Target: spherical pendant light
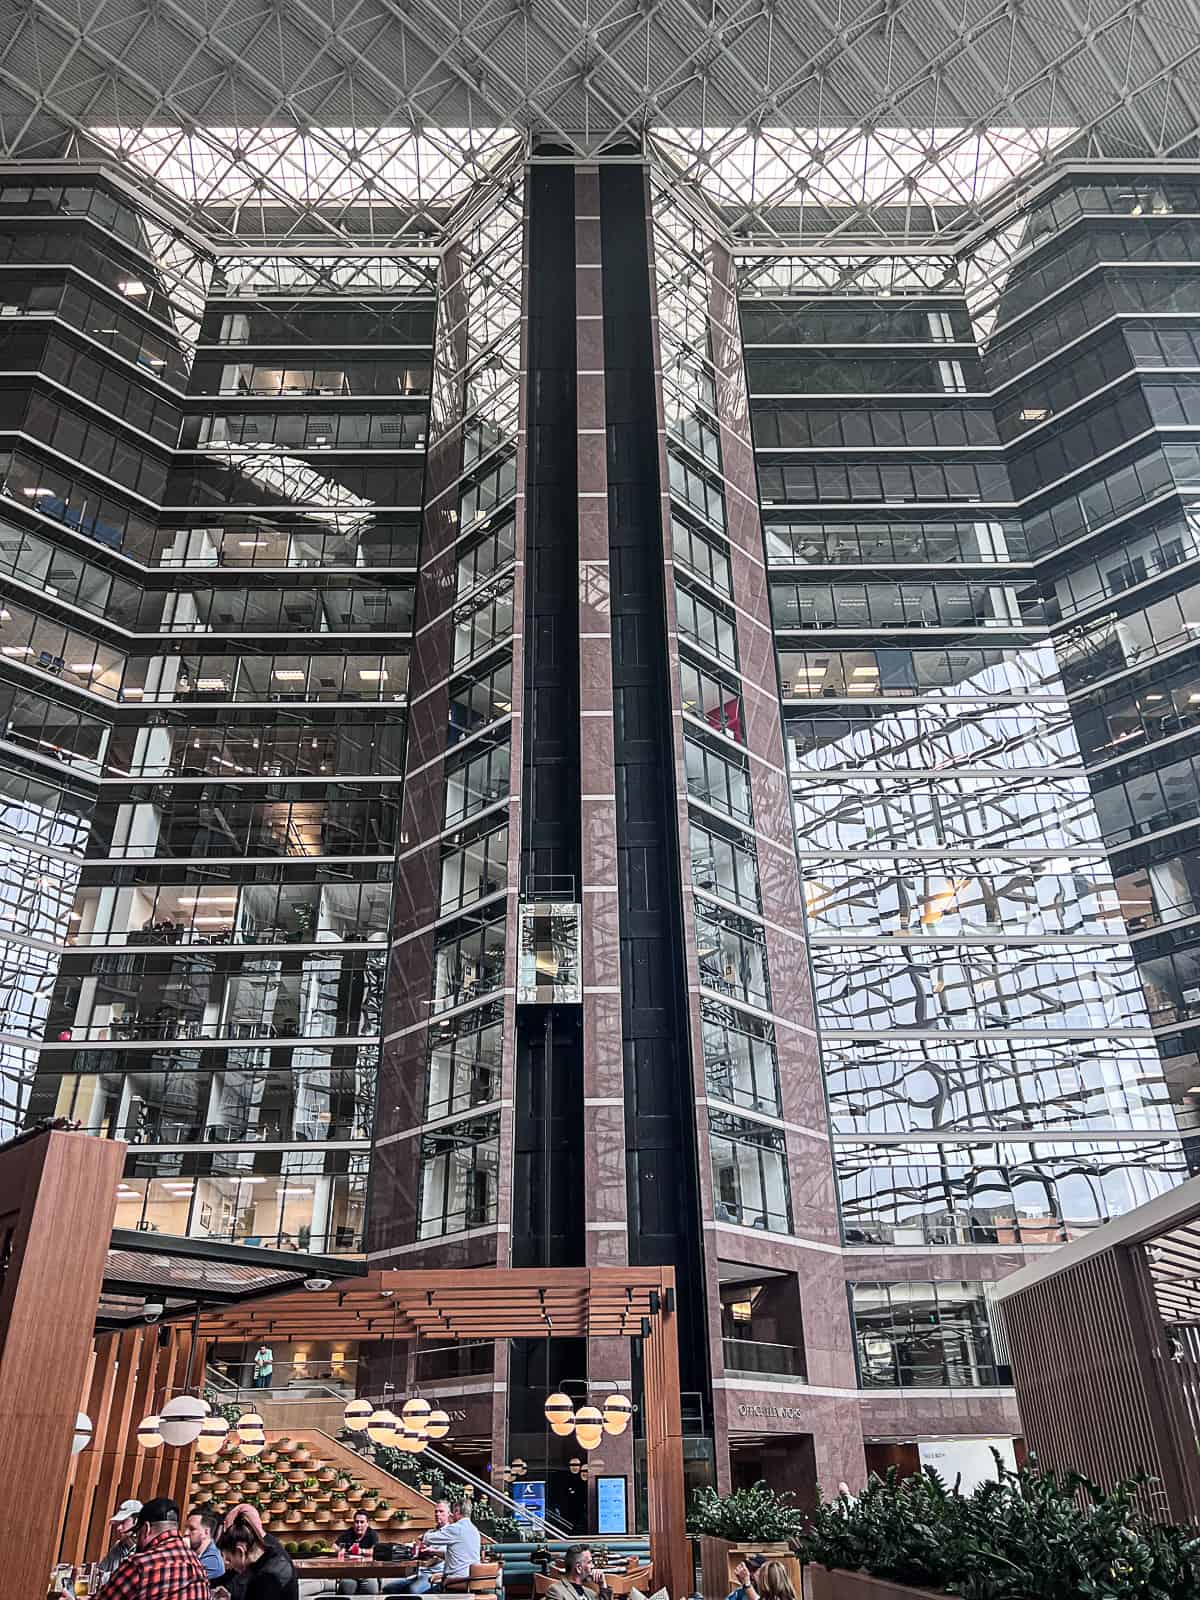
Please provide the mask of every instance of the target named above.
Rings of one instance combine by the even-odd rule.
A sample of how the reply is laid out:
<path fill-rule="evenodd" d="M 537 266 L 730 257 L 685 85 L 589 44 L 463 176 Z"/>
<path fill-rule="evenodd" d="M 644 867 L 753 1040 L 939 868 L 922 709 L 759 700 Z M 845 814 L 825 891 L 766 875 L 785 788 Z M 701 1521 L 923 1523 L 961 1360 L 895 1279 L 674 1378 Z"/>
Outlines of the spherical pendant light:
<path fill-rule="evenodd" d="M 229 1433 L 229 1425 L 223 1416 L 209 1416 L 204 1419 L 195 1442 L 197 1451 L 203 1455 L 216 1455 L 224 1444 Z"/>
<path fill-rule="evenodd" d="M 401 1414 L 403 1422 L 411 1429 L 423 1436 L 427 1433 L 428 1420 L 432 1412 L 431 1404 L 422 1397 L 416 1396 L 405 1402 Z"/>
<path fill-rule="evenodd" d="M 177 1447 L 190 1446 L 199 1436 L 204 1420 L 210 1409 L 206 1402 L 196 1396 L 180 1395 L 167 1402 L 160 1410 L 158 1429 L 165 1443 Z"/>
<path fill-rule="evenodd" d="M 570 1397 L 563 1392 L 554 1392 L 547 1396 L 544 1406 L 544 1415 L 548 1423 L 552 1425 L 556 1422 L 574 1422 L 574 1406 Z"/>
<path fill-rule="evenodd" d="M 139 1446 L 143 1449 L 152 1449 L 160 1447 L 164 1441 L 159 1429 L 159 1416 L 152 1414 L 144 1418 L 139 1425 L 136 1436 Z"/>
<path fill-rule="evenodd" d="M 93 1435 L 93 1426 L 91 1420 L 84 1412 L 80 1411 L 77 1416 L 72 1443 L 72 1455 L 78 1455 L 91 1443 Z"/>
<path fill-rule="evenodd" d="M 587 1405 L 579 1408 L 575 1415 L 575 1434 L 577 1442 L 585 1450 L 595 1449 L 600 1444 L 603 1432 L 603 1414 L 596 1406 Z"/>
<path fill-rule="evenodd" d="M 437 1441 L 446 1437 L 450 1430 L 451 1422 L 449 1415 L 443 1409 L 434 1409 L 430 1413 L 425 1425 L 425 1435 L 428 1440 Z"/>
<path fill-rule="evenodd" d="M 376 1444 L 387 1446 L 396 1447 L 398 1442 L 399 1419 L 390 1409 L 382 1408 L 371 1413 L 366 1429 L 369 1438 Z"/>
<path fill-rule="evenodd" d="M 632 1402 L 622 1393 L 613 1393 L 606 1397 L 602 1405 L 604 1431 L 611 1435 L 619 1435 L 625 1432 L 633 1413 Z"/>
<path fill-rule="evenodd" d="M 364 1399 L 355 1399 L 348 1402 L 344 1410 L 343 1418 L 344 1424 L 348 1430 L 357 1432 L 366 1430 L 374 1410 L 372 1402 Z"/>
<path fill-rule="evenodd" d="M 424 1432 L 402 1423 L 399 1434 L 399 1443 L 398 1448 L 404 1453 L 412 1455 L 420 1454 L 428 1447 L 429 1441 Z"/>
<path fill-rule="evenodd" d="M 569 1437 L 575 1432 L 575 1424 L 573 1420 L 568 1420 L 564 1421 L 556 1421 L 550 1423 L 550 1429 L 553 1434 L 559 1437 Z"/>
<path fill-rule="evenodd" d="M 236 1423 L 236 1440 L 239 1454 L 252 1459 L 262 1453 L 265 1448 L 265 1423 L 261 1416 L 253 1412 L 249 1412 L 240 1416 Z"/>

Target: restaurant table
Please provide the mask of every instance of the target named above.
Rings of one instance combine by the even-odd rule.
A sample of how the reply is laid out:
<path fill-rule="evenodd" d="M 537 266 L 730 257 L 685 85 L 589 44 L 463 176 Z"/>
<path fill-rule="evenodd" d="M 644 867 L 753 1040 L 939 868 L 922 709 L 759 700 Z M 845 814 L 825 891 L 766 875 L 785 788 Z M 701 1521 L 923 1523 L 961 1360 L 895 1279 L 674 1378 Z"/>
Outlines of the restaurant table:
<path fill-rule="evenodd" d="M 327 1556 L 323 1557 L 293 1557 L 297 1577 L 302 1578 L 397 1578 L 413 1576 L 421 1564 L 414 1558 L 384 1561 L 361 1557 L 340 1559 Z"/>

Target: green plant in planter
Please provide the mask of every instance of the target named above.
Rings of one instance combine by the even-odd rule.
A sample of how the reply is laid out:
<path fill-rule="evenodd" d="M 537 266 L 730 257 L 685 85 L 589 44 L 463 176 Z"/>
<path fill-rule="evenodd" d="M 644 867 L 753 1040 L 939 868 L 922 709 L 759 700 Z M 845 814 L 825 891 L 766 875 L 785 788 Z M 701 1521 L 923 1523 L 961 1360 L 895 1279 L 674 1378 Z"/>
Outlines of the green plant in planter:
<path fill-rule="evenodd" d="M 1107 1494 L 1079 1474 L 1043 1472 L 1031 1467 L 1012 1474 L 997 1462 L 999 1476 L 966 1496 L 948 1488 L 932 1470 L 901 1481 L 893 1469 L 885 1479 L 873 1478 L 856 1501 L 843 1496 L 816 1511 L 796 1547 L 803 1560 L 923 1587 L 947 1590 L 967 1600 L 1159 1600 L 1193 1600 L 1200 1592 L 1200 1538 L 1191 1530 L 1150 1523 L 1135 1499 L 1142 1480 L 1128 1481 Z"/>
<path fill-rule="evenodd" d="M 706 1486 L 694 1491 L 686 1527 L 690 1533 L 716 1537 L 735 1543 L 759 1543 L 790 1542 L 801 1535 L 806 1520 L 804 1513 L 793 1505 L 791 1493 L 778 1494 L 761 1482 L 721 1497 L 713 1487 Z"/>

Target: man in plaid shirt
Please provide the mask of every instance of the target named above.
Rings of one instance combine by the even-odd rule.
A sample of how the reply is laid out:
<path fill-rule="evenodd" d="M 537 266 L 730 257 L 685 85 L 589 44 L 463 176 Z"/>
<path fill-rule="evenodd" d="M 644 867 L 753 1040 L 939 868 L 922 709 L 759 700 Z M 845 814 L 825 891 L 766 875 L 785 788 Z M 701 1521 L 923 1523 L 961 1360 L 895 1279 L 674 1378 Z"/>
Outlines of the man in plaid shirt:
<path fill-rule="evenodd" d="M 123 1561 L 103 1589 L 104 1600 L 209 1600 L 210 1586 L 204 1570 L 179 1531 L 179 1507 L 169 1498 L 157 1498 L 147 1503 L 140 1512 L 136 1524 L 137 1550 Z"/>

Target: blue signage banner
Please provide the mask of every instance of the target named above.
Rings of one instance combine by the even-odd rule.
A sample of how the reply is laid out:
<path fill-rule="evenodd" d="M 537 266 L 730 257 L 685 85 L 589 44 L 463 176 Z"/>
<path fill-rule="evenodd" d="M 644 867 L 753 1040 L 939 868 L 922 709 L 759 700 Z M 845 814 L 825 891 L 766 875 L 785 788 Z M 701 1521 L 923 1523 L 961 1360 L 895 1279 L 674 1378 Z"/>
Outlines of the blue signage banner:
<path fill-rule="evenodd" d="M 546 1512 L 546 1486 L 544 1480 L 516 1480 L 511 1483 L 509 1490 L 511 1498 L 519 1508 L 516 1515 L 518 1521 L 544 1521 Z"/>

